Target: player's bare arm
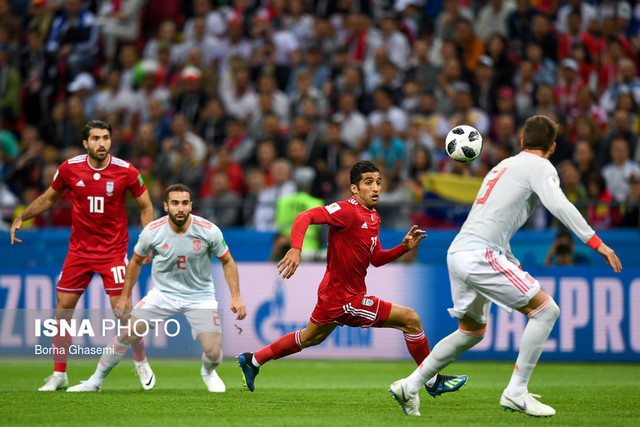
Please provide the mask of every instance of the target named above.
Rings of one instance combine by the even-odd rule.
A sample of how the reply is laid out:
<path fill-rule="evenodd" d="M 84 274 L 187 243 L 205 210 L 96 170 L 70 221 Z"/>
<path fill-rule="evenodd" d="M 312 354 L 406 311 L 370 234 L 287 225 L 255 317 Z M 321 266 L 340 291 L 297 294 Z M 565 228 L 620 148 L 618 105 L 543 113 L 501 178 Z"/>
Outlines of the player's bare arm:
<path fill-rule="evenodd" d="M 277 264 L 278 272 L 284 279 L 288 279 L 293 276 L 297 268 L 300 263 L 301 257 L 301 249 L 291 248 L 285 255 Z"/>
<path fill-rule="evenodd" d="M 141 211 L 140 216 L 142 229 L 149 223 L 154 220 L 153 206 L 150 197 L 148 190 L 145 190 L 142 194 L 135 199 Z M 152 251 L 144 260 L 144 264 L 149 264 L 152 259 Z"/>
<path fill-rule="evenodd" d="M 621 272 L 622 268 L 621 262 L 618 257 L 615 253 L 613 249 L 612 249 L 602 242 L 597 248 L 597 252 L 604 257 L 605 261 L 613 268 L 614 272 L 619 273 Z"/>
<path fill-rule="evenodd" d="M 402 244 L 403 248 L 408 251 L 414 249 L 419 243 L 423 239 L 427 236 L 426 231 L 419 229 L 417 225 L 413 225 L 409 231 L 403 239 Z"/>
<path fill-rule="evenodd" d="M 16 231 L 20 229 L 23 222 L 39 215 L 50 209 L 60 198 L 63 194 L 63 192 L 57 191 L 50 187 L 46 191 L 35 200 L 20 214 L 14 219 L 10 230 L 11 244 L 15 242 L 22 242 L 22 240 L 15 237 Z"/>
<path fill-rule="evenodd" d="M 131 297 L 133 288 L 139 276 L 144 258 L 138 255 L 134 252 L 130 261 L 127 266 L 122 292 L 114 307 L 114 313 L 119 319 L 124 320 L 128 319 L 132 306 Z"/>
<path fill-rule="evenodd" d="M 239 275 L 235 261 L 229 253 L 219 260 L 222 262 L 224 275 L 229 288 L 231 297 L 230 300 L 230 310 L 237 315 L 237 320 L 243 320 L 246 316 L 246 307 L 240 296 L 239 281 Z"/>

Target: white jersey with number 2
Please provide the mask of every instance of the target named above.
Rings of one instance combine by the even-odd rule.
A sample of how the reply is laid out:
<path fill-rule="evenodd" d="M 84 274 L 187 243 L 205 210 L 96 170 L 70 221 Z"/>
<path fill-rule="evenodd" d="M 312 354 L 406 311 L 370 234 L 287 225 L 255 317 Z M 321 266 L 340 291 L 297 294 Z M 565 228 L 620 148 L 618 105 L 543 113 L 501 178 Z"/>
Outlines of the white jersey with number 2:
<path fill-rule="evenodd" d="M 468 217 L 450 246 L 448 253 L 485 248 L 490 248 L 501 253 L 507 252 L 510 239 L 525 222 L 540 202 L 557 218 L 575 234 L 582 242 L 586 243 L 596 234 L 576 208 L 566 197 L 560 188 L 560 181 L 556 170 L 549 160 L 528 152 L 523 152 L 504 160 L 494 167 L 485 177 Z"/>
<path fill-rule="evenodd" d="M 133 250 L 138 256 L 145 257 L 154 249 L 154 256 L 152 266 L 152 277 L 155 287 L 163 293 L 177 300 L 191 302 L 198 302 L 204 299 L 215 299 L 215 291 L 211 269 L 211 254 L 219 259 L 225 256 L 229 251 L 221 231 L 216 225 L 201 217 L 192 214 L 190 227 L 182 234 L 175 233 L 169 224 L 169 217 L 165 216 L 150 223 L 143 229 Z"/>

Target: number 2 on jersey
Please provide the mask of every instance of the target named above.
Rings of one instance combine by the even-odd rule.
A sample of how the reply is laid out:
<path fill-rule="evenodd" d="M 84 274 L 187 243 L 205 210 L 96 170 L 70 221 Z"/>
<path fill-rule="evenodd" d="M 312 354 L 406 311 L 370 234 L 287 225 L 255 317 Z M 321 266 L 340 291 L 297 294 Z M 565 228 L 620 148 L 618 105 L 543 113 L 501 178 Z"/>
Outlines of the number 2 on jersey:
<path fill-rule="evenodd" d="M 476 201 L 477 204 L 484 204 L 488 198 L 493 189 L 497 182 L 504 173 L 505 172 L 507 168 L 501 168 L 503 169 L 496 170 L 495 173 L 495 177 L 494 177 L 487 182 L 486 190 L 483 196 L 478 198 Z"/>
<path fill-rule="evenodd" d="M 180 269 L 186 269 L 186 256 L 182 255 L 180 255 L 179 257 L 178 255 L 177 268 Z"/>

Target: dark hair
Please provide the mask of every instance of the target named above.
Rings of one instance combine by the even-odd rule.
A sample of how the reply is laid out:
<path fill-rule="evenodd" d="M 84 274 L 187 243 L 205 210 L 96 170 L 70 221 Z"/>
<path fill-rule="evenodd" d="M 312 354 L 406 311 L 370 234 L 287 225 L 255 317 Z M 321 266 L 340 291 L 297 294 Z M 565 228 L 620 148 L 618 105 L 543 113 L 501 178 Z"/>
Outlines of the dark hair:
<path fill-rule="evenodd" d="M 523 131 L 523 149 L 539 149 L 546 153 L 550 150 L 556 138 L 558 127 L 557 123 L 545 116 L 541 115 L 535 115 L 526 120 Z"/>
<path fill-rule="evenodd" d="M 191 190 L 186 185 L 179 183 L 175 184 L 173 184 L 166 188 L 164 194 L 164 201 L 167 202 L 169 201 L 169 194 L 172 192 L 187 192 L 189 195 L 190 200 L 191 198 Z"/>
<path fill-rule="evenodd" d="M 364 161 L 360 161 L 353 165 L 350 171 L 350 183 L 357 186 L 362 178 L 362 173 L 375 172 L 379 172 L 380 174 L 380 169 L 371 161 L 366 160 Z"/>
<path fill-rule="evenodd" d="M 111 135 L 112 131 L 112 125 L 103 121 L 99 120 L 91 120 L 83 127 L 82 134 L 83 140 L 88 140 L 90 133 L 91 129 L 106 129 Z"/>

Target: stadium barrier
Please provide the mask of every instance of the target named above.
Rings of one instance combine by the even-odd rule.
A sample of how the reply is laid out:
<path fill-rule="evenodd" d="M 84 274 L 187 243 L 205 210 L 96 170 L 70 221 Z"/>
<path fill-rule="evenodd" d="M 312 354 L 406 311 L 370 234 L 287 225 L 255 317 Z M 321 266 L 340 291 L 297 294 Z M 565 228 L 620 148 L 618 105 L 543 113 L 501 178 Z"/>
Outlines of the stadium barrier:
<path fill-rule="evenodd" d="M 555 267 L 525 269 L 540 281 L 542 288 L 556 299 L 562 311 L 545 349 L 542 360 L 632 362 L 640 362 L 640 268 L 626 268 L 618 276 L 606 267 Z M 213 269 L 223 327 L 224 355 L 230 358 L 243 351 L 255 351 L 286 333 L 305 327 L 316 302 L 317 285 L 324 274 L 324 264 L 304 263 L 290 280 L 279 279 L 274 263 L 242 263 L 238 265 L 241 281 L 242 297 L 247 306 L 248 318 L 237 322 L 229 309 L 229 295 L 220 265 L 215 263 Z M 55 298 L 55 283 L 59 267 L 3 267 L 0 272 L 0 354 L 4 356 L 34 356 L 40 361 L 50 363 L 53 309 Z M 369 294 L 413 308 L 420 314 L 425 332 L 432 346 L 458 326 L 445 309 L 451 306 L 447 267 L 397 263 L 379 268 L 370 268 L 367 279 Z M 410 359 L 401 333 L 395 330 L 339 327 L 322 345 L 306 350 L 291 357 L 326 359 Z M 111 323 L 114 319 L 99 277 L 95 277 L 79 303 L 76 315 L 77 323 L 69 333 L 76 336 L 71 358 L 97 354 L 115 333 Z M 514 360 L 526 321 L 526 317 L 518 313 L 509 314 L 493 306 L 485 339 L 472 350 L 463 355 L 462 359 Z M 193 341 L 189 327 L 182 315 L 177 315 L 177 322 L 158 325 L 146 339 L 149 357 L 200 355 L 200 345 Z M 152 287 L 149 267 L 144 267 L 132 298 L 135 302 Z"/>

